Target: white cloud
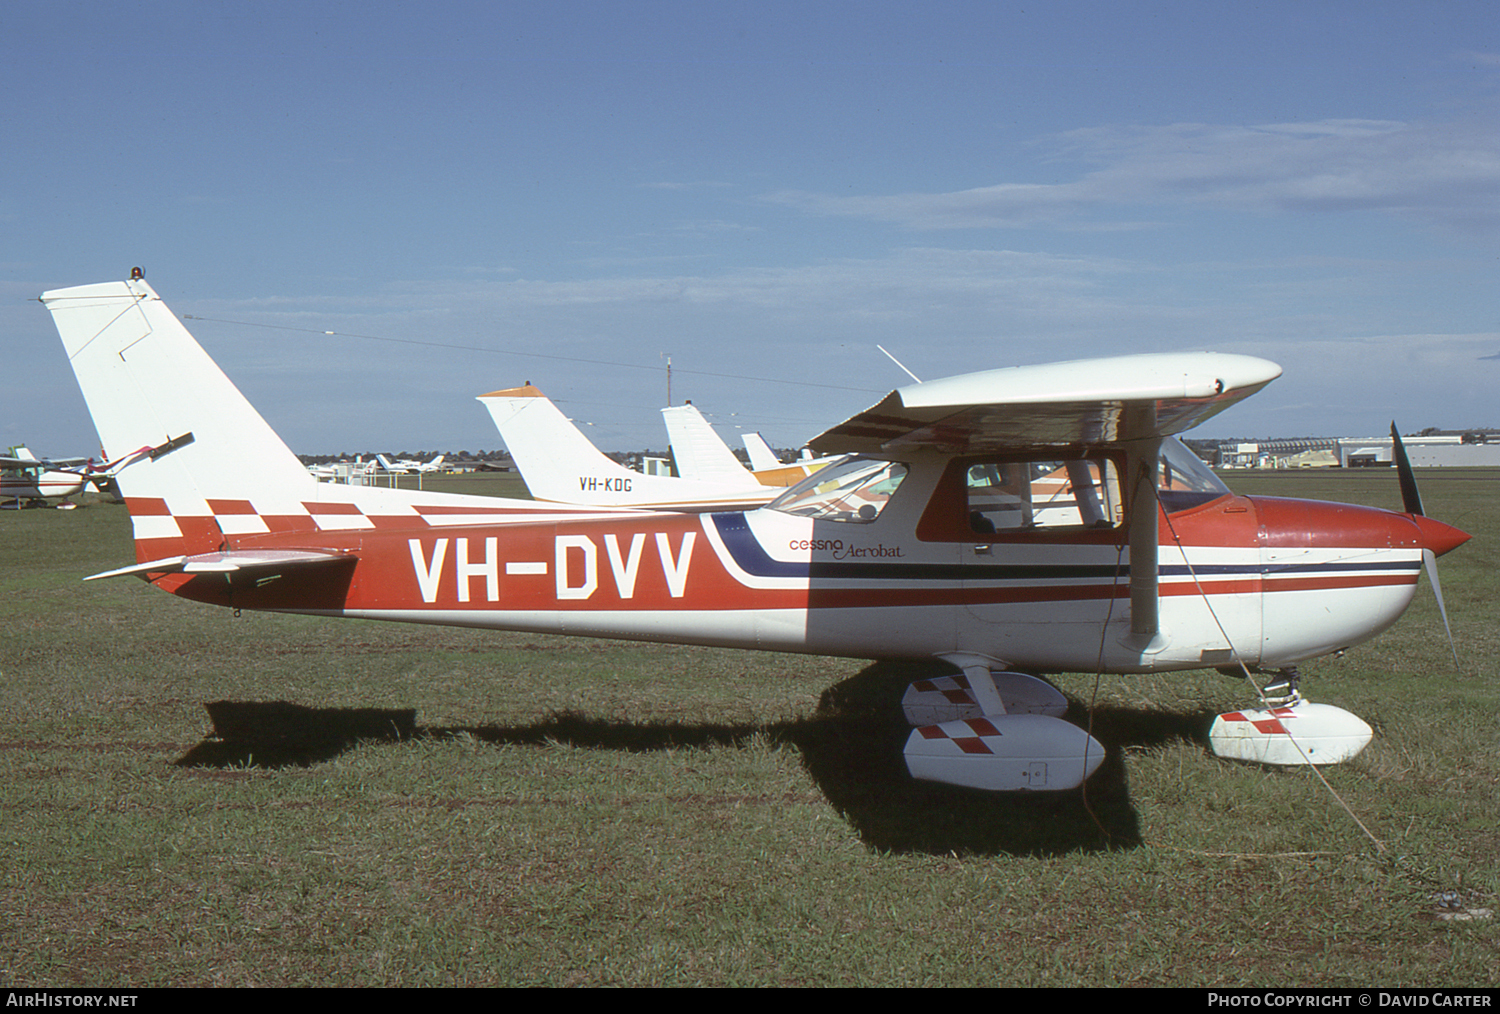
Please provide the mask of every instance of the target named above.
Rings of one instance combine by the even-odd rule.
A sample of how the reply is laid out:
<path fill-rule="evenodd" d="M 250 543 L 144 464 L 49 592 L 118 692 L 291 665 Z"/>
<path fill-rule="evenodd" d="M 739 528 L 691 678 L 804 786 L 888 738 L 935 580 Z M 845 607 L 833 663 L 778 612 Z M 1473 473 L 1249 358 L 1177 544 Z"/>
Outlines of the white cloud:
<path fill-rule="evenodd" d="M 1187 203 L 1224 209 L 1286 213 L 1371 210 L 1472 232 L 1500 227 L 1500 135 L 1483 122 L 1415 123 L 1381 120 L 1332 119 L 1312 122 L 1254 125 L 1171 124 L 1166 126 L 1089 128 L 1067 132 L 1042 143 L 1050 162 L 1073 161 L 1100 167 L 1072 181 L 1053 184 L 1007 182 L 963 191 L 844 197 L 788 191 L 767 195 L 764 199 L 815 213 L 885 221 L 923 229 L 1054 226 L 1088 215 L 1108 214 L 1127 224 L 1137 208 Z"/>

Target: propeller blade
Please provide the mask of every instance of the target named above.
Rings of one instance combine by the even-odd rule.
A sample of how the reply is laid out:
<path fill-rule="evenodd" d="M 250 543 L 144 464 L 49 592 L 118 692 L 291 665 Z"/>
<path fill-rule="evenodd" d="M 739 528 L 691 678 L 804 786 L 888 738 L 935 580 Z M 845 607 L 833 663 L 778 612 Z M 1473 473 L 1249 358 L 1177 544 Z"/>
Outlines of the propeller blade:
<path fill-rule="evenodd" d="M 1393 456 L 1398 472 L 1405 513 L 1424 518 L 1425 514 L 1410 461 L 1398 432 L 1394 420 L 1391 425 L 1391 433 L 1393 441 Z M 1422 551 L 1425 569 L 1432 587 L 1449 642 L 1456 668 L 1461 670 L 1440 584 L 1436 561 L 1437 553 L 1433 548 L 1424 547 Z M 1425 528 L 1424 535 L 1432 535 Z"/>
<path fill-rule="evenodd" d="M 1391 433 L 1393 441 L 1393 452 L 1402 494 L 1405 513 L 1425 516 L 1420 496 L 1409 459 L 1396 427 L 1394 420 L 1391 424 Z"/>
<path fill-rule="evenodd" d="M 1432 549 L 1423 548 L 1423 556 L 1425 569 L 1434 592 L 1450 645 L 1456 668 L 1462 670 L 1456 651 L 1456 647 L 1447 615 L 1436 563 L 1436 554 Z"/>

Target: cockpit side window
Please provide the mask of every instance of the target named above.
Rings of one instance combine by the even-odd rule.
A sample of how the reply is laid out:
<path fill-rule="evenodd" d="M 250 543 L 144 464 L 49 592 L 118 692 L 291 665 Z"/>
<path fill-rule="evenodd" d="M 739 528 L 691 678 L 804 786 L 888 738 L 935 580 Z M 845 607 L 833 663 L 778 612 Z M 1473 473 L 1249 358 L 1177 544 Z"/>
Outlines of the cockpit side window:
<path fill-rule="evenodd" d="M 1046 449 L 950 459 L 917 526 L 917 538 L 929 542 L 1061 540 L 1070 542 L 1115 543 L 1123 538 L 1127 526 L 1125 452 L 1117 446 L 1108 448 Z M 1168 514 L 1193 509 L 1231 494 L 1224 484 L 1201 459 L 1174 437 L 1162 441 L 1158 472 L 1157 500 Z"/>
<path fill-rule="evenodd" d="M 869 523 L 877 519 L 907 474 L 907 467 L 899 462 L 851 457 L 845 461 L 825 466 L 772 501 L 767 507 L 786 513 L 826 521 Z"/>
<path fill-rule="evenodd" d="M 1052 541 L 1113 543 L 1121 538 L 1126 519 L 1123 498 L 1123 456 L 1112 451 L 1083 449 L 1073 450 L 1045 449 L 958 458 L 949 461 L 917 526 L 917 537 L 925 542 Z"/>
<path fill-rule="evenodd" d="M 1035 457 L 969 463 L 965 475 L 966 514 L 971 531 L 979 535 L 1042 529 L 1104 529 L 1117 527 L 1123 520 L 1118 473 L 1114 461 L 1106 457 L 1069 459 Z"/>

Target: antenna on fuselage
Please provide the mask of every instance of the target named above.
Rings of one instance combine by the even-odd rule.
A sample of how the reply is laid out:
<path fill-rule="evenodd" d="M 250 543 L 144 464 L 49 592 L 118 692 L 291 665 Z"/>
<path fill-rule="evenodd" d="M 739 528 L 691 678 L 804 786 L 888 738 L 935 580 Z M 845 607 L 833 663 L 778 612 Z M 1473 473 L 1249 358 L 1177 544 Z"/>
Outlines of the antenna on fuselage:
<path fill-rule="evenodd" d="M 922 383 L 922 381 L 893 355 L 887 350 L 877 343 L 876 347 L 889 358 L 896 365 L 917 383 Z"/>

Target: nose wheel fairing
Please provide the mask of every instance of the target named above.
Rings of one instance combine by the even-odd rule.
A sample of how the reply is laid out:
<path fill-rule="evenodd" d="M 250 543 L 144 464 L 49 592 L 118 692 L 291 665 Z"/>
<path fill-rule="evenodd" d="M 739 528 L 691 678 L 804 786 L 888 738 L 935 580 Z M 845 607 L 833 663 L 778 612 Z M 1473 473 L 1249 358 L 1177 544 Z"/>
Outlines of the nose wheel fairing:
<path fill-rule="evenodd" d="M 1300 675 L 1295 667 L 1280 670 L 1275 681 L 1266 685 L 1261 692 L 1262 709 L 1229 712 L 1217 716 L 1209 732 L 1210 747 L 1216 755 L 1230 759 L 1280 766 L 1329 765 L 1352 759 L 1373 739 L 1373 729 L 1361 719 L 1341 707 L 1305 701 L 1299 690 Z"/>
<path fill-rule="evenodd" d="M 1215 719 L 1209 734 L 1211 748 L 1216 755 L 1225 758 L 1279 766 L 1324 765 L 1340 763 L 1358 755 L 1374 736 L 1371 727 L 1357 716 L 1336 706 L 1299 700 L 1290 705 L 1225 713 Z"/>

